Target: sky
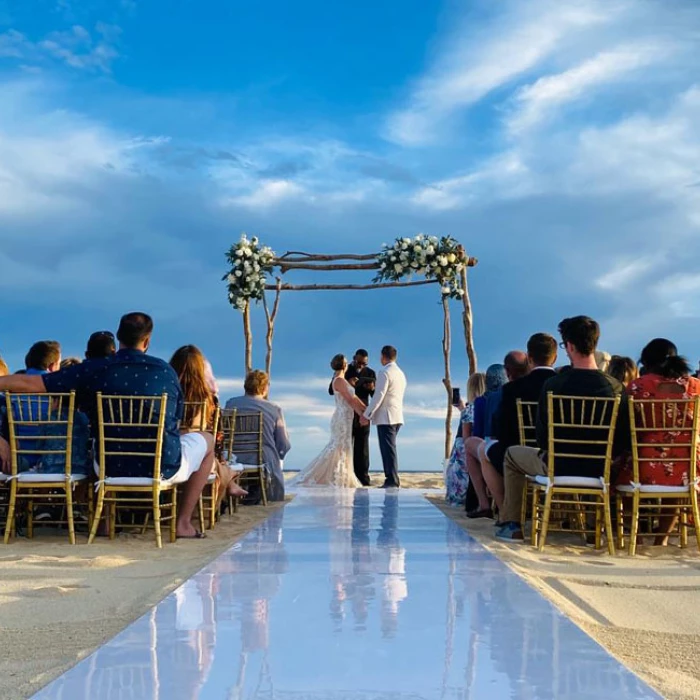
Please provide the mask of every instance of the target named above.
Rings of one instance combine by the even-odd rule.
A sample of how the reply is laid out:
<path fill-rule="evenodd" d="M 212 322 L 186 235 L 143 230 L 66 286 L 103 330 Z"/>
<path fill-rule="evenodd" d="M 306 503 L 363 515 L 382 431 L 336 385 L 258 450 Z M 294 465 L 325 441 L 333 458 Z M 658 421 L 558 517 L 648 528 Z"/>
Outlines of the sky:
<path fill-rule="evenodd" d="M 635 357 L 651 337 L 669 336 L 694 365 L 700 356 L 695 329 L 700 313 L 700 5 L 694 0 L 444 0 L 357 0 L 352 3 L 274 0 L 169 0 L 0 0 L 0 354 L 17 370 L 30 343 L 45 338 L 61 340 L 65 355 L 80 355 L 91 331 L 115 328 L 122 313 L 144 309 L 156 319 L 152 352 L 167 359 L 180 344 L 197 343 L 211 360 L 225 396 L 239 393 L 244 360 L 240 314 L 227 306 L 225 250 L 245 231 L 278 252 L 373 253 L 399 235 L 454 235 L 479 262 L 469 276 L 480 369 L 499 361 L 536 331 L 554 332 L 561 318 L 585 312 L 601 322 L 603 350 Z M 409 382 L 406 425 L 400 439 L 403 469 L 440 469 L 445 396 L 442 386 L 441 313 L 438 289 L 431 287 L 369 292 L 288 293 L 283 297 L 276 331 L 272 397 L 285 409 L 294 445 L 286 466 L 303 467 L 324 444 L 332 405 L 326 392 L 331 356 L 365 346 L 375 367 L 382 344 L 395 344 Z M 467 364 L 456 303 L 452 369 L 456 384 L 466 383 Z M 285 282 L 368 282 L 368 275 L 294 272 Z M 264 315 L 254 310 L 255 365 L 264 364 Z"/>

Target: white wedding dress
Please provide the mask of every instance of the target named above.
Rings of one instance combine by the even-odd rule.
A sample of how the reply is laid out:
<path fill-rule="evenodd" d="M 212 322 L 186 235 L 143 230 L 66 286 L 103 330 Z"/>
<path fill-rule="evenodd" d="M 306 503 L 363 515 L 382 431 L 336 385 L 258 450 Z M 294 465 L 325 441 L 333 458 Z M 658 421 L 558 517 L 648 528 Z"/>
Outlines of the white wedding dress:
<path fill-rule="evenodd" d="M 352 432 L 354 411 L 350 404 L 335 390 L 334 395 L 336 407 L 330 423 L 330 441 L 321 452 L 293 481 L 295 486 L 334 486 L 344 488 L 361 488 L 361 483 L 354 474 L 353 459 L 353 441 Z M 354 390 L 349 386 L 350 392 L 354 394 Z"/>

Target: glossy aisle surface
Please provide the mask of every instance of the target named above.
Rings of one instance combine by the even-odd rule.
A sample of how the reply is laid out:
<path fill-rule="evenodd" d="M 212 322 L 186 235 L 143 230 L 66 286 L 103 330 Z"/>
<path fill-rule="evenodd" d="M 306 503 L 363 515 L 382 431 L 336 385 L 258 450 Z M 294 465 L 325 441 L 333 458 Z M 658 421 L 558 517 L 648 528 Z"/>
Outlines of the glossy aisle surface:
<path fill-rule="evenodd" d="M 390 700 L 516 698 L 527 700 L 551 698 L 636 700 L 659 697 L 416 491 L 340 490 L 302 490 L 294 501 L 205 568 L 123 632 L 36 695 L 39 699 L 164 700 L 254 700 L 261 699 Z"/>

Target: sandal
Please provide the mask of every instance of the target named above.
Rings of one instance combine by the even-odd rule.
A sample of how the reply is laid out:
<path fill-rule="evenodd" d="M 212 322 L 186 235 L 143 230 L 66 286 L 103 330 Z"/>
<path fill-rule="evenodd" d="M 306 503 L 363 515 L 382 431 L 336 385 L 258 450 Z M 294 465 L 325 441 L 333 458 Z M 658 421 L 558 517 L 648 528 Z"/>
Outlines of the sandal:
<path fill-rule="evenodd" d="M 493 518 L 493 511 L 489 508 L 485 509 L 480 509 L 473 510 L 466 513 L 466 517 L 471 519 L 484 518 Z"/>
<path fill-rule="evenodd" d="M 177 535 L 177 539 L 203 539 L 207 538 L 207 537 L 206 533 L 199 531 L 195 531 L 195 535 L 184 535 L 186 536 Z"/>

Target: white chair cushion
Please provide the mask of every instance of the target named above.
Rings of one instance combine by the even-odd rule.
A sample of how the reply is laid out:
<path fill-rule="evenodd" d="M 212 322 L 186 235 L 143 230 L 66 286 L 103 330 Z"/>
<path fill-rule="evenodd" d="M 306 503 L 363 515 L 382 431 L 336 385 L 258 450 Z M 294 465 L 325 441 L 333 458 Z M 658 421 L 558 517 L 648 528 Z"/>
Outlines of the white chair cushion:
<path fill-rule="evenodd" d="M 207 481 L 209 482 L 207 483 L 212 483 L 216 480 L 217 476 L 216 474 L 212 472 L 208 477 Z"/>
<path fill-rule="evenodd" d="M 17 481 L 20 483 L 62 483 L 66 480 L 64 474 L 49 474 L 28 472 L 26 473 L 22 473 L 17 476 Z M 81 482 L 87 479 L 87 476 L 82 474 L 71 474 L 70 479 L 71 483 Z"/>
<path fill-rule="evenodd" d="M 142 477 L 107 477 L 104 482 L 106 486 L 153 486 L 154 478 Z M 161 486 L 171 485 L 173 483 L 172 479 L 161 479 L 160 482 Z"/>
<path fill-rule="evenodd" d="M 689 493 L 689 486 L 675 486 L 651 485 L 641 484 L 638 489 L 640 493 Z M 620 485 L 616 487 L 617 490 L 624 493 L 634 493 L 635 489 L 634 485 L 631 484 L 627 485 Z"/>
<path fill-rule="evenodd" d="M 571 476 L 555 476 L 553 480 L 553 485 L 563 487 L 574 487 L 593 488 L 602 490 L 603 485 L 600 479 L 598 478 Z M 549 482 L 548 476 L 536 476 L 535 481 L 538 485 L 547 486 Z"/>

